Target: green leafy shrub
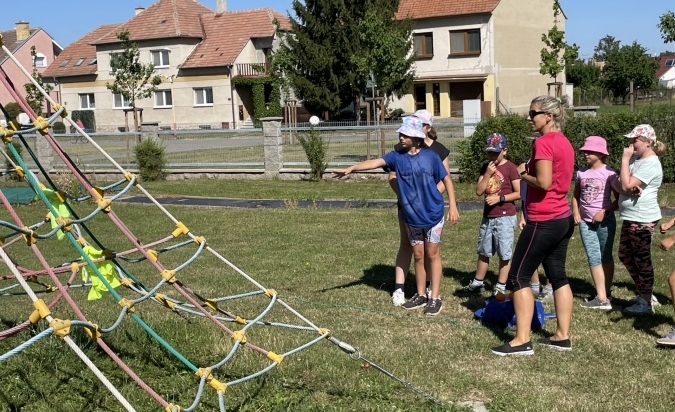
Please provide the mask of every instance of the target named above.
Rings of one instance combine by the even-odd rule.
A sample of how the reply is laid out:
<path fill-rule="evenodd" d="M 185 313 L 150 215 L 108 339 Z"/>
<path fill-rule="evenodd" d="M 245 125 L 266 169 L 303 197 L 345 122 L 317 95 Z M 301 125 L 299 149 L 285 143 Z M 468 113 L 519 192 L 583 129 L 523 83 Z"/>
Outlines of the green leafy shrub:
<path fill-rule="evenodd" d="M 487 159 L 484 150 L 487 136 L 496 132 L 504 134 L 507 140 L 508 150 L 507 159 L 518 165 L 530 157 L 532 140 L 528 139 L 533 133 L 528 121 L 524 116 L 512 114 L 497 116 L 486 117 L 478 123 L 473 134 L 468 141 L 460 142 L 461 156 L 458 161 L 461 182 L 476 182 L 482 165 Z"/>
<path fill-rule="evenodd" d="M 55 122 L 54 122 L 52 127 L 55 134 L 62 134 L 66 132 L 66 127 L 64 123 L 59 121 Z"/>
<path fill-rule="evenodd" d="M 96 130 L 95 116 L 93 110 L 74 110 L 71 114 L 71 118 L 74 122 L 79 119 L 82 123 L 87 131 L 92 132 Z"/>
<path fill-rule="evenodd" d="M 326 160 L 327 158 L 328 144 L 322 137 L 319 131 L 313 128 L 309 132 L 305 133 L 299 134 L 298 138 L 310 164 L 310 181 L 320 181 L 328 165 Z"/>
<path fill-rule="evenodd" d="M 151 181 L 164 180 L 167 174 L 166 169 L 166 157 L 164 145 L 152 139 L 147 139 L 142 141 L 133 147 L 134 155 L 136 163 L 138 164 L 140 176 L 143 181 Z"/>

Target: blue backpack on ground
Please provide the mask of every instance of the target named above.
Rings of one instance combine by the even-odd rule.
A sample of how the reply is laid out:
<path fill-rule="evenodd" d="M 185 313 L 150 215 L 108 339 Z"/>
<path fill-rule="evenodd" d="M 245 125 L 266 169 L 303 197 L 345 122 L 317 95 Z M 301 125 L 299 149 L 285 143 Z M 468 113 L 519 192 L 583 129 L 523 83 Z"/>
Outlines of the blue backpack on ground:
<path fill-rule="evenodd" d="M 511 328 L 515 327 L 516 321 L 514 306 L 511 300 L 500 302 L 495 299 L 490 299 L 486 301 L 486 306 L 473 313 L 475 317 L 485 323 L 507 326 Z M 546 313 L 541 302 L 535 300 L 532 322 L 531 326 L 533 331 L 543 328 L 546 318 L 556 316 L 551 313 Z"/>

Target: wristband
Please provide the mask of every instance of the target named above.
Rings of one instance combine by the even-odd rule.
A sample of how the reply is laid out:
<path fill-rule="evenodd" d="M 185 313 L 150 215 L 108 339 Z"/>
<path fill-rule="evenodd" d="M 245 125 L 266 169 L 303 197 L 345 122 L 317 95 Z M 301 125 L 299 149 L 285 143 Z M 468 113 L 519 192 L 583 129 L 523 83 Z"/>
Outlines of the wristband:
<path fill-rule="evenodd" d="M 528 172 L 525 170 L 524 169 L 521 173 L 520 171 L 520 175 L 521 177 L 523 176 Z"/>
<path fill-rule="evenodd" d="M 500 203 L 504 203 L 506 200 L 505 201 L 505 197 L 506 196 L 502 195 L 500 197 Z"/>

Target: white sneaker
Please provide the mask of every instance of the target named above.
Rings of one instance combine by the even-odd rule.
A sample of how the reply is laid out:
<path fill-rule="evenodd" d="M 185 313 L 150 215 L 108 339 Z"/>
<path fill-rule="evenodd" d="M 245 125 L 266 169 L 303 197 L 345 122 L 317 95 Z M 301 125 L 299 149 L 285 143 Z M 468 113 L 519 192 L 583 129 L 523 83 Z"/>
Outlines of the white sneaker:
<path fill-rule="evenodd" d="M 394 306 L 400 306 L 404 303 L 406 302 L 405 296 L 403 291 L 402 289 L 398 289 L 392 293 L 392 302 Z"/>
<path fill-rule="evenodd" d="M 661 305 L 655 295 L 652 295 L 651 299 L 651 303 L 652 307 L 656 307 Z M 639 297 L 636 296 L 635 298 L 629 300 L 628 303 L 632 305 L 636 303 Z"/>
<path fill-rule="evenodd" d="M 654 313 L 653 307 L 646 302 L 642 297 L 638 297 L 635 304 L 624 309 L 624 313 L 631 314 L 649 314 Z"/>

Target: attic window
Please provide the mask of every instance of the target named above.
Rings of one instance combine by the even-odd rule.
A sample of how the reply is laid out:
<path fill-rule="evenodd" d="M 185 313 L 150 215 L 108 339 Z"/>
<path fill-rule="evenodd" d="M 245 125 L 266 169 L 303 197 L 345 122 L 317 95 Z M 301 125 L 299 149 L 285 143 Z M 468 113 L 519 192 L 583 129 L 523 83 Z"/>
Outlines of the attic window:
<path fill-rule="evenodd" d="M 79 66 L 83 63 L 85 59 L 83 58 L 79 58 L 81 59 L 78 59 L 74 65 L 75 67 Z"/>
<path fill-rule="evenodd" d="M 37 52 L 34 57 L 34 66 L 37 67 L 46 67 L 46 57 L 43 53 Z"/>
<path fill-rule="evenodd" d="M 675 59 L 667 59 L 665 63 L 665 66 L 668 67 L 675 67 Z"/>
<path fill-rule="evenodd" d="M 92 65 L 97 63 L 97 59 L 95 56 L 88 64 L 88 65 Z"/>
<path fill-rule="evenodd" d="M 66 66 L 69 63 L 70 59 L 66 59 L 60 64 L 59 68 L 60 66 L 61 68 Z"/>

